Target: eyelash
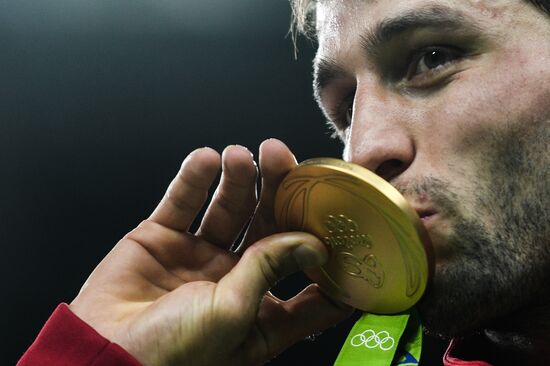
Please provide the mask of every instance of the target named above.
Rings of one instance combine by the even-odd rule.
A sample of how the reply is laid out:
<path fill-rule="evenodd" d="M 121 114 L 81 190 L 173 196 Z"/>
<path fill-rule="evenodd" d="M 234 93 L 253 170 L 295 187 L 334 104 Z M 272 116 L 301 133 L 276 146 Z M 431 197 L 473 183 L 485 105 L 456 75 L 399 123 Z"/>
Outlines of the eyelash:
<path fill-rule="evenodd" d="M 416 85 L 413 83 L 412 87 L 419 88 L 433 86 L 433 79 L 445 71 L 447 67 L 454 63 L 462 58 L 464 53 L 461 49 L 451 46 L 445 46 L 431 46 L 413 50 L 407 59 L 404 80 L 405 84 L 412 81 L 417 81 Z M 340 101 L 335 109 L 332 120 L 337 132 L 342 133 L 349 127 L 348 114 L 353 107 L 353 102 L 355 94 L 355 90 Z M 441 52 L 442 50 L 446 56 L 451 56 L 445 62 L 420 74 L 416 74 L 421 60 L 432 52 Z"/>
<path fill-rule="evenodd" d="M 356 90 L 355 89 L 351 92 L 344 98 L 339 102 L 332 117 L 335 117 L 330 119 L 334 120 L 335 129 L 338 131 L 344 131 L 351 124 L 347 120 L 347 115 L 353 105 Z"/>
<path fill-rule="evenodd" d="M 414 74 L 418 69 L 420 61 L 425 57 L 429 56 L 430 53 L 439 52 L 443 53 L 447 58 L 444 63 L 424 72 L 424 74 L 430 74 L 426 77 L 433 77 L 450 65 L 462 58 L 464 51 L 456 47 L 444 45 L 439 46 L 434 46 L 426 47 L 413 51 L 407 62 L 408 69 L 405 77 L 408 81 L 413 80 L 416 75 Z"/>

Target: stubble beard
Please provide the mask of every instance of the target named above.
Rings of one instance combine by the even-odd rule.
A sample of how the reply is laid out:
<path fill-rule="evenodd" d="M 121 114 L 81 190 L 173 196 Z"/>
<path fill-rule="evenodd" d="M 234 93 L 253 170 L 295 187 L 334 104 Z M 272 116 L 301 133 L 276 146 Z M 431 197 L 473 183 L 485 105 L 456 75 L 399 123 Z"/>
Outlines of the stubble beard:
<path fill-rule="evenodd" d="M 461 203 L 466 199 L 446 181 L 430 177 L 407 187 L 398 188 L 404 193 L 427 194 L 438 209 L 442 219 L 447 220 L 452 226 L 452 233 L 448 238 L 446 246 L 451 249 L 451 255 L 441 264 L 437 264 L 431 284 L 417 306 L 427 332 L 446 338 L 463 336 L 505 321 L 504 316 L 536 306 L 550 298 L 550 211 L 550 171 L 550 132 L 550 121 L 532 125 L 530 129 L 521 128 L 507 128 L 505 132 L 496 133 L 488 132 L 484 138 L 485 150 L 480 156 L 479 173 L 471 182 L 469 201 L 474 202 L 467 219 L 460 211 Z"/>

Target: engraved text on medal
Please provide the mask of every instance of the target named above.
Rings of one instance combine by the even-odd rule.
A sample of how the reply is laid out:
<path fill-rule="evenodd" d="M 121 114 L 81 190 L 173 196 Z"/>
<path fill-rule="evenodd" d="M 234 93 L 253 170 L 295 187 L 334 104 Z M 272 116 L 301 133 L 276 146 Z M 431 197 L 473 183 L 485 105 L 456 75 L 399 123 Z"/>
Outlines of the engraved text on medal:
<path fill-rule="evenodd" d="M 374 254 L 366 254 L 360 258 L 356 256 L 354 248 L 361 247 L 365 249 L 372 249 L 372 240 L 369 234 L 360 233 L 356 222 L 342 214 L 339 215 L 328 215 L 325 221 L 325 228 L 330 235 L 324 237 L 324 242 L 336 251 L 336 255 L 346 274 L 350 276 L 362 279 L 375 288 L 383 287 L 385 274 Z"/>
<path fill-rule="evenodd" d="M 344 215 L 328 215 L 328 216 L 325 222 L 325 227 L 330 235 L 324 238 L 325 243 L 334 249 L 351 249 L 357 246 L 359 246 L 370 249 L 372 245 L 372 241 L 369 235 L 359 233 L 357 223 Z"/>

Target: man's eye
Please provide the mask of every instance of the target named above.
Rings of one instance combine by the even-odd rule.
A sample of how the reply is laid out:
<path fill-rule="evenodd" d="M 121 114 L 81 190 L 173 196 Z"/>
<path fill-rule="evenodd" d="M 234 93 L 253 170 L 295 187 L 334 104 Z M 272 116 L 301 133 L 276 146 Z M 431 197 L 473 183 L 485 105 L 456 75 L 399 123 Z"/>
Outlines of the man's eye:
<path fill-rule="evenodd" d="M 332 108 L 327 108 L 329 112 L 329 119 L 334 126 L 334 128 L 340 132 L 344 131 L 351 126 L 352 119 L 353 113 L 353 109 L 355 94 L 355 88 L 353 91 L 349 92 L 342 100 L 338 102 L 336 106 Z"/>
<path fill-rule="evenodd" d="M 459 50 L 451 47 L 431 47 L 419 51 L 414 55 L 407 74 L 407 79 L 411 79 L 425 73 L 438 71 L 459 58 L 461 54 Z"/>

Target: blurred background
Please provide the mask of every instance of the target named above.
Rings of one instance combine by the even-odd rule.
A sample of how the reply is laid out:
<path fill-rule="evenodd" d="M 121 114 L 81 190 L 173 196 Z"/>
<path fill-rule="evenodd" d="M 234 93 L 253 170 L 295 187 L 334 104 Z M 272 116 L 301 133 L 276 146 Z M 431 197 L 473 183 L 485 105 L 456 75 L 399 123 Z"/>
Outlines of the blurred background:
<path fill-rule="evenodd" d="M 287 36 L 290 20 L 288 0 L 16 0 L 0 0 L 0 242 L 2 247 L 1 290 L 2 364 L 13 364 L 31 343 L 50 314 L 60 302 L 70 302 L 93 269 L 117 241 L 150 213 L 160 199 L 185 156 L 197 147 L 210 146 L 220 151 L 228 144 L 243 144 L 256 153 L 261 140 L 275 136 L 286 142 L 301 160 L 316 156 L 340 156 L 341 146 L 330 134 L 311 94 L 311 64 L 315 45 L 301 38 L 296 61 L 291 39 Z M 326 332 L 315 341 L 303 341 L 272 361 L 269 365 L 332 364 L 352 324 L 353 319 Z M 286 297 L 298 292 L 306 283 L 304 276 L 296 275 L 278 287 L 277 293 Z M 439 359 L 439 349 L 432 352 Z"/>

